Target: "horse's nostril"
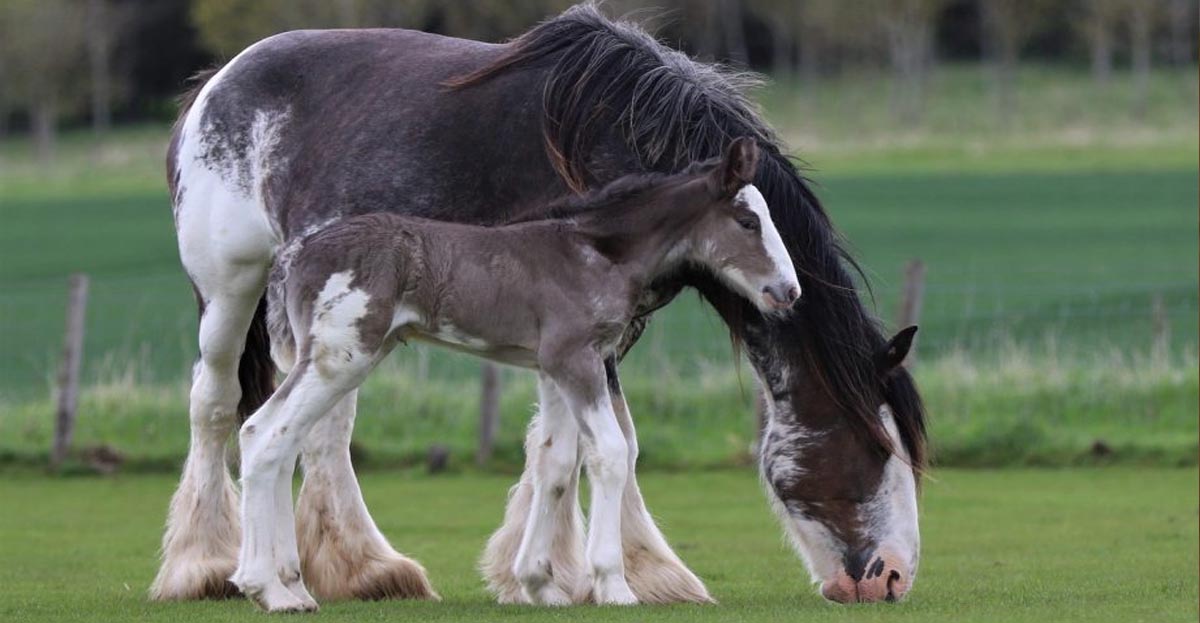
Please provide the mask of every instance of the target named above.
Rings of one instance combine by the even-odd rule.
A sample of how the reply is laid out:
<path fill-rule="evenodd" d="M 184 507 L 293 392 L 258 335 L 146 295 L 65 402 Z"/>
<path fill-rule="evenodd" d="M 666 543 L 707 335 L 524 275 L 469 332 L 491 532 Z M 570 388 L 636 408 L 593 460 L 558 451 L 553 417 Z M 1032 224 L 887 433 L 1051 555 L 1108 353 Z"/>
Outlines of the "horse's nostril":
<path fill-rule="evenodd" d="M 893 602 L 897 601 L 898 597 L 895 593 L 894 588 L 894 584 L 898 582 L 901 578 L 901 574 L 897 570 L 893 569 L 889 574 L 887 581 L 887 591 L 885 599 L 888 602 Z"/>

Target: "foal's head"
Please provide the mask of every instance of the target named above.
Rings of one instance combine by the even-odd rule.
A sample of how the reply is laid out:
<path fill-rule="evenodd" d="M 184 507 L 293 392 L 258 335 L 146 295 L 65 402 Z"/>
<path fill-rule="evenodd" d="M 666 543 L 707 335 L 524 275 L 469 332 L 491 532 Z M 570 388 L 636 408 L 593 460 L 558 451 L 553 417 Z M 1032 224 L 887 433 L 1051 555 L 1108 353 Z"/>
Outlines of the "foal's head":
<path fill-rule="evenodd" d="M 687 260 L 708 269 L 764 312 L 776 312 L 790 309 L 800 295 L 800 287 L 792 260 L 772 220 L 764 197 L 752 183 L 757 170 L 759 149 L 754 139 L 740 138 L 732 141 L 721 160 L 698 166 L 697 179 L 679 187 L 676 199 L 696 206 L 701 211 L 680 244 Z"/>

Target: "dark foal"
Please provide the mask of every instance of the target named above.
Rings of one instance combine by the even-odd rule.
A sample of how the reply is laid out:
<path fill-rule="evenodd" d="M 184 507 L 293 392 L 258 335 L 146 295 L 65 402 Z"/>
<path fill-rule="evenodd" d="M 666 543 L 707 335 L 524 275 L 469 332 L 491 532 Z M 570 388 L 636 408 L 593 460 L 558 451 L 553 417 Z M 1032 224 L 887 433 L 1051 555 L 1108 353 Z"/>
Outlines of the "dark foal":
<path fill-rule="evenodd" d="M 550 562 L 555 518 L 550 508 L 573 479 L 579 442 L 594 493 L 586 555 L 589 580 L 579 587 L 599 603 L 636 603 L 624 576 L 620 516 L 628 468 L 627 443 L 615 416 L 603 361 L 613 357 L 646 287 L 660 276 L 688 265 L 708 270 L 767 314 L 788 311 L 800 293 L 796 273 L 759 191 L 750 183 L 756 174 L 758 148 L 752 139 L 737 139 L 720 161 L 691 167 L 682 174 L 623 177 L 594 194 L 556 206 L 541 217 L 492 228 L 380 213 L 335 221 L 282 254 L 271 278 L 268 296 L 274 349 L 288 375 L 278 390 L 240 430 L 244 536 L 235 583 L 262 607 L 271 611 L 310 610 L 317 606 L 302 582 L 291 505 L 291 476 L 301 444 L 315 423 L 362 380 L 399 341 L 421 339 L 539 372 L 541 398 L 566 404 L 567 421 L 545 421 L 546 440 L 531 513 L 513 571 L 537 603 L 568 604 L 573 599 L 553 579 Z"/>

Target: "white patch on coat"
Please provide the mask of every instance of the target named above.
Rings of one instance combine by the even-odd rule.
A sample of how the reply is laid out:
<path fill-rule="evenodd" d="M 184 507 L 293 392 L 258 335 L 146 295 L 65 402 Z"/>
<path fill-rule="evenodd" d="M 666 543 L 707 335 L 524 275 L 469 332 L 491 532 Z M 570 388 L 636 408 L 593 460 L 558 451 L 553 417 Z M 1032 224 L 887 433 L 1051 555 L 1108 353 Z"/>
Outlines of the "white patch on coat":
<path fill-rule="evenodd" d="M 759 217 L 762 242 L 765 249 L 776 269 L 775 281 L 793 283 L 798 290 L 799 284 L 794 265 L 778 231 L 773 222 L 766 200 L 758 189 L 751 183 L 742 188 L 735 197 L 735 201 L 742 202 Z"/>
<path fill-rule="evenodd" d="M 357 322 L 366 315 L 370 297 L 365 291 L 350 287 L 354 277 L 353 271 L 347 270 L 330 275 L 314 303 L 310 331 L 314 360 L 320 369 L 328 371 L 328 367 L 342 361 L 349 363 L 365 355 L 364 346 L 360 339 Z"/>
<path fill-rule="evenodd" d="M 767 422 L 761 459 L 760 477 L 773 510 L 781 523 L 792 547 L 802 559 L 814 584 L 835 577 L 842 566 L 842 546 L 837 538 L 821 523 L 792 512 L 778 496 L 773 485 L 766 477 L 769 468 L 772 478 L 783 483 L 793 482 L 804 473 L 797 463 L 798 455 L 807 444 L 811 444 L 821 434 L 799 424 L 790 401 L 770 400 L 770 391 L 760 373 L 759 386 L 766 396 Z M 769 453 L 765 442 L 772 434 L 778 438 L 777 446 L 786 450 Z M 778 383 L 786 387 L 791 370 L 785 366 L 780 369 Z"/>

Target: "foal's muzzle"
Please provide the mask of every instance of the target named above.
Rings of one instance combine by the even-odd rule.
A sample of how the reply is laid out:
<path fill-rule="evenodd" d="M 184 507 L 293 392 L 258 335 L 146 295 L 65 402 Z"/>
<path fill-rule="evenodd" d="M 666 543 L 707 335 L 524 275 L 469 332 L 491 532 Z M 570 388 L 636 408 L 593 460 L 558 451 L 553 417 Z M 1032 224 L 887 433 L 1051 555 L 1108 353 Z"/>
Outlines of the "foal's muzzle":
<path fill-rule="evenodd" d="M 800 296 L 800 288 L 798 284 L 788 282 L 784 282 L 764 287 L 762 293 L 766 306 L 773 309 L 782 310 L 790 309 Z"/>

